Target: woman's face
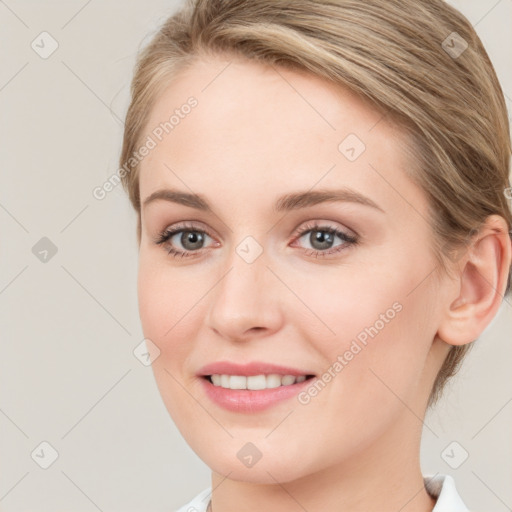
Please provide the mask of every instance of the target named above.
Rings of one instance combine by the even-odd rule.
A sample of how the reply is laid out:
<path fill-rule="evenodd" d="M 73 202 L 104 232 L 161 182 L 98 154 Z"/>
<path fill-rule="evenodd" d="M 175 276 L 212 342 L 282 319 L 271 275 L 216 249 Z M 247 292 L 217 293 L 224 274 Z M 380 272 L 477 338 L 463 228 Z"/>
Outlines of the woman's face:
<path fill-rule="evenodd" d="M 167 409 L 190 447 L 215 471 L 233 479 L 260 482 L 291 481 L 332 466 L 354 470 L 355 459 L 361 467 L 373 457 L 392 457 L 399 462 L 405 444 L 419 440 L 425 403 L 445 349 L 435 334 L 441 317 L 442 290 L 436 277 L 426 199 L 422 191 L 405 175 L 408 164 L 398 145 L 399 135 L 380 114 L 352 95 L 313 76 L 282 69 L 276 70 L 251 62 L 213 58 L 195 63 L 161 94 L 151 111 L 143 140 L 148 149 L 140 167 L 141 235 L 138 285 L 140 314 L 144 334 L 161 352 L 151 365 Z M 161 243 L 156 243 L 165 231 L 178 231 Z M 232 363 L 241 366 L 205 367 L 216 363 Z M 223 375 L 211 383 L 205 375 Z M 283 379 L 269 374 L 296 376 Z"/>

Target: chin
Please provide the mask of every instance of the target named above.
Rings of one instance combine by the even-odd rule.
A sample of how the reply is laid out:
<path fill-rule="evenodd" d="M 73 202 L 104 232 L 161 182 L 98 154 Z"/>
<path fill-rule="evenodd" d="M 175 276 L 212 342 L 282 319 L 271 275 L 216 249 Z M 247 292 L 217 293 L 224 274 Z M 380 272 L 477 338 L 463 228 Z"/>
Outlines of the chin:
<path fill-rule="evenodd" d="M 200 440 L 187 438 L 188 443 L 201 460 L 214 472 L 225 477 L 229 474 L 229 479 L 244 482 L 267 484 L 284 483 L 294 481 L 316 470 L 312 464 L 308 464 L 304 459 L 302 452 L 294 453 L 288 453 L 277 446 L 268 441 L 266 446 L 262 446 L 264 441 L 256 442 L 252 445 L 241 441 L 239 437 L 221 442 L 204 438 Z M 260 450 L 254 446 L 259 445 Z"/>

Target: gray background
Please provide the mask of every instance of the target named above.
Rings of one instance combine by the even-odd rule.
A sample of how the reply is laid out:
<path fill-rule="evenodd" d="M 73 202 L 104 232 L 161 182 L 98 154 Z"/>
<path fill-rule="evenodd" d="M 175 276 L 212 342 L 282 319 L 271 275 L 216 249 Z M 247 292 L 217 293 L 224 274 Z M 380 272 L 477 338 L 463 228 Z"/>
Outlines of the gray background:
<path fill-rule="evenodd" d="M 99 202 L 91 193 L 116 171 L 135 54 L 178 4 L 170 1 L 67 1 L 0 0 L 2 64 L 0 71 L 1 140 L 0 175 L 0 320 L 1 338 L 0 377 L 0 511 L 172 511 L 210 484 L 208 469 L 183 441 L 163 405 L 151 371 L 132 354 L 143 338 L 138 316 L 136 289 L 137 257 L 134 214 L 120 185 Z M 472 510 L 503 512 L 512 508 L 512 380 L 510 375 L 512 315 L 512 302 L 509 298 L 475 347 L 439 406 L 427 417 L 422 448 L 423 474 L 452 473 L 465 500 Z M 451 1 L 470 19 L 488 50 L 512 110 L 512 0 Z M 30 46 L 43 30 L 49 32 L 59 45 L 53 54 L 44 60 Z M 58 248 L 43 263 L 32 251 L 44 236 Z M 51 453 L 44 440 L 58 452 L 58 458 L 46 470 L 39 466 L 50 461 Z"/>

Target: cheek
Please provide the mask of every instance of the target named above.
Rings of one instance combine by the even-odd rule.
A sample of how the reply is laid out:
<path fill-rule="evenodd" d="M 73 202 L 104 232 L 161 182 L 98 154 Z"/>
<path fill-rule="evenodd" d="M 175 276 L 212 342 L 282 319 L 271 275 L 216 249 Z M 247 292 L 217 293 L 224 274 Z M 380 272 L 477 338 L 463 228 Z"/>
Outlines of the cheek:
<path fill-rule="evenodd" d="M 336 377 L 325 375 L 339 391 L 340 397 L 345 397 L 352 402 L 351 407 L 376 408 L 401 404 L 396 395 L 405 400 L 413 400 L 419 383 L 436 330 L 431 306 L 433 298 L 427 283 L 416 289 L 417 283 L 410 277 L 420 275 L 414 268 L 411 261 L 395 261 L 392 267 L 372 268 L 364 273 L 347 274 L 342 281 L 334 279 L 322 284 L 321 290 L 310 286 L 302 290 L 306 301 L 322 320 L 314 319 L 317 334 L 310 328 L 311 340 L 325 360 L 325 370 Z M 309 332 L 304 322 L 304 332 Z"/>
<path fill-rule="evenodd" d="M 202 291 L 194 286 L 190 286 L 190 282 L 178 273 L 162 267 L 160 263 L 141 255 L 139 262 L 138 285 L 138 304 L 140 318 L 144 335 L 156 344 L 161 352 L 160 357 L 153 364 L 155 368 L 163 364 L 170 369 L 180 364 L 191 349 L 193 343 L 183 343 L 183 340 L 191 338 L 190 329 L 197 324 L 198 304 Z"/>
<path fill-rule="evenodd" d="M 139 313 L 145 337 L 151 339 L 155 342 L 161 338 L 165 332 L 165 327 L 162 322 L 166 317 L 165 312 L 167 311 L 172 315 L 171 301 L 172 293 L 164 292 L 165 287 L 160 280 L 161 273 L 146 262 L 146 259 L 142 255 L 139 262 L 138 283 L 138 297 Z M 173 319 L 169 318 L 169 321 Z"/>
<path fill-rule="evenodd" d="M 387 294 L 387 297 L 379 297 L 379 302 L 366 310 L 374 315 L 366 313 L 362 324 L 361 318 L 354 310 L 353 317 L 359 319 L 358 324 L 352 324 L 351 335 L 343 343 L 344 360 L 350 359 L 346 367 L 344 385 L 351 390 L 351 398 L 356 402 L 366 405 L 366 409 L 396 411 L 403 409 L 404 402 L 413 407 L 417 401 L 418 393 L 423 394 L 422 376 L 435 331 L 427 310 L 428 297 L 404 293 L 397 289 L 395 293 Z M 361 417 L 365 416 L 362 411 Z"/>
<path fill-rule="evenodd" d="M 182 386 L 188 388 L 190 383 L 184 379 L 183 370 L 193 348 L 193 334 L 189 331 L 197 320 L 193 318 L 195 310 L 191 308 L 198 298 L 196 293 L 178 279 L 174 279 L 174 274 L 159 267 L 157 262 L 148 260 L 142 254 L 139 261 L 138 292 L 139 313 L 144 336 L 157 346 L 160 352 L 151 365 L 155 380 L 164 403 L 171 417 L 179 423 L 182 413 L 190 408 L 190 399 Z M 185 342 L 190 339 L 190 343 Z"/>

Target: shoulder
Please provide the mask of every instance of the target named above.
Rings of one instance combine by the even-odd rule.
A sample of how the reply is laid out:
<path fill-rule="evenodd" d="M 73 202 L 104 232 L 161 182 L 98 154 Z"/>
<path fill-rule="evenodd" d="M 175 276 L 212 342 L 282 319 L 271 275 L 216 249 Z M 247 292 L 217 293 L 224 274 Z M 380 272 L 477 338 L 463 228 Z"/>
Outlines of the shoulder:
<path fill-rule="evenodd" d="M 211 487 L 208 487 L 201 492 L 196 496 L 188 503 L 179 508 L 176 512 L 205 512 L 209 502 L 211 494 Z"/>
<path fill-rule="evenodd" d="M 436 504 L 432 512 L 470 512 L 460 496 L 456 488 L 454 479 L 449 475 L 443 475 L 437 474 L 433 476 L 424 476 L 424 484 L 427 491 L 432 497 L 437 499 Z"/>

